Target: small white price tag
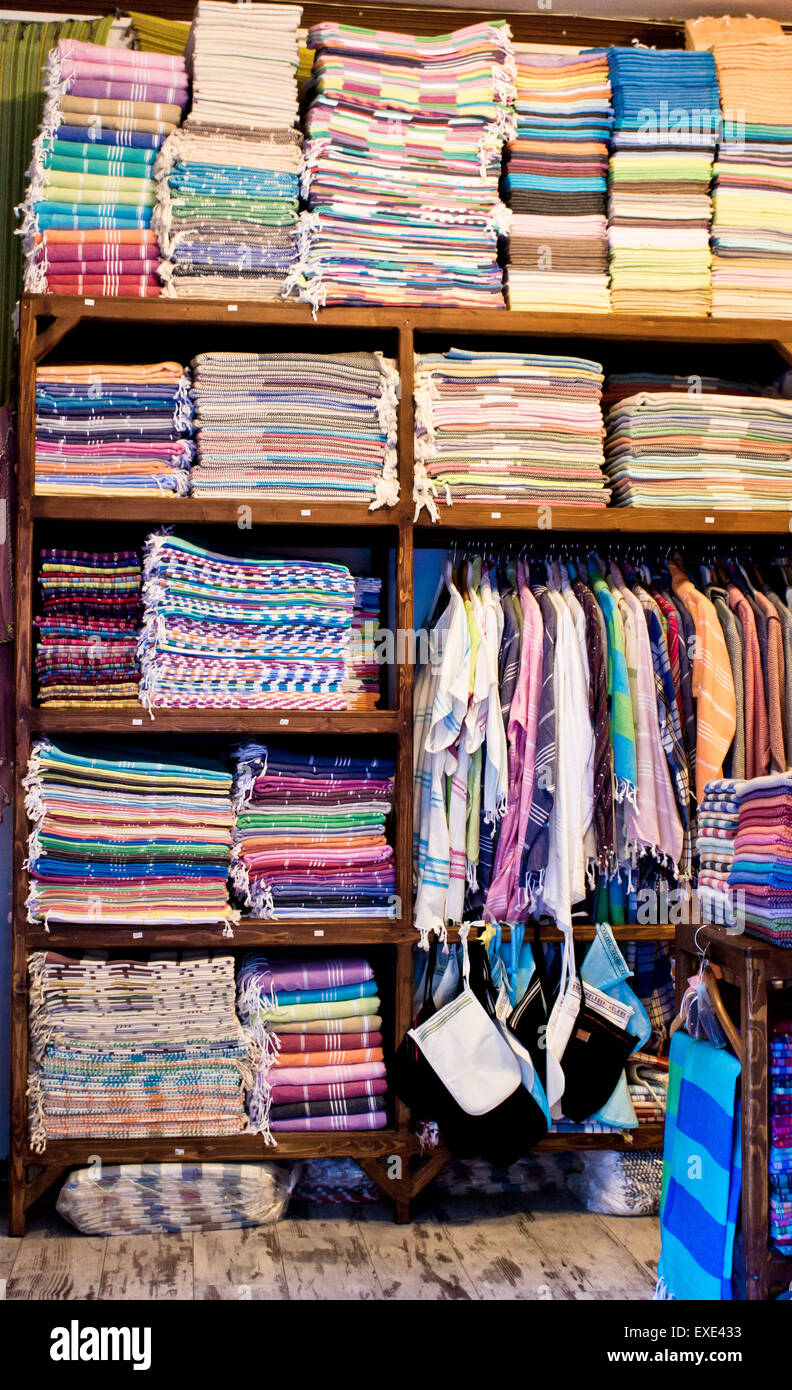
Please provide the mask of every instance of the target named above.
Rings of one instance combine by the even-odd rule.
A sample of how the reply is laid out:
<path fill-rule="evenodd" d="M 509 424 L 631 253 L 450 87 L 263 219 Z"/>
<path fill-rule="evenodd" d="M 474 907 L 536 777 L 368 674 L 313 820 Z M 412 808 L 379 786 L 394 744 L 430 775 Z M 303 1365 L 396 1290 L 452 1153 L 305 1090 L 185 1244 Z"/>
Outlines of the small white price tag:
<path fill-rule="evenodd" d="M 95 300 L 92 298 L 85 298 L 84 303 L 85 307 L 93 307 L 95 304 Z"/>
<path fill-rule="evenodd" d="M 132 723 L 133 726 L 142 726 L 143 721 L 142 718 L 133 718 Z"/>
<path fill-rule="evenodd" d="M 179 1156 L 183 1156 L 185 1151 L 183 1148 L 175 1148 L 174 1151 L 175 1155 Z"/>
<path fill-rule="evenodd" d="M 491 511 L 491 519 L 495 520 L 497 519 L 501 519 L 502 513 L 499 511 Z"/>
<path fill-rule="evenodd" d="M 142 939 L 143 935 L 144 934 L 140 931 L 132 933 L 133 939 Z"/>
<path fill-rule="evenodd" d="M 238 304 L 228 304 L 227 308 L 228 312 L 238 312 Z"/>
<path fill-rule="evenodd" d="M 323 929 L 314 930 L 314 937 L 323 937 L 325 933 Z"/>
<path fill-rule="evenodd" d="M 301 516 L 306 517 L 310 517 L 312 513 L 311 509 L 301 509 Z"/>
<path fill-rule="evenodd" d="M 714 516 L 705 516 L 704 518 L 705 524 L 714 524 L 716 520 Z"/>
<path fill-rule="evenodd" d="M 280 726 L 288 726 L 291 721 L 287 718 L 281 718 L 279 721 Z"/>

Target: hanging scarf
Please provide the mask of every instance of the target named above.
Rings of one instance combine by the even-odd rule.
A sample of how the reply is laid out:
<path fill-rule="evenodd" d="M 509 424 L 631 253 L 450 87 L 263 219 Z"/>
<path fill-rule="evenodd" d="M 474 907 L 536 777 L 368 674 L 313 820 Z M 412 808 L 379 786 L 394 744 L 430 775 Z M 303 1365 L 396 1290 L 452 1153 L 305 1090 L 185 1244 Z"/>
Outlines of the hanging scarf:
<path fill-rule="evenodd" d="M 590 590 L 578 579 L 571 586 L 584 612 L 589 671 L 589 713 L 595 740 L 594 763 L 594 817 L 599 868 L 605 874 L 613 871 L 615 856 L 615 835 L 613 805 L 613 752 L 609 735 L 607 658 L 602 639 L 597 604 Z"/>
<path fill-rule="evenodd" d="M 532 798 L 518 872 L 518 898 L 528 907 L 543 882 L 549 851 L 549 821 L 555 799 L 557 751 L 556 728 L 555 655 L 557 632 L 557 615 L 547 587 L 539 585 L 532 588 L 533 595 L 539 606 L 543 624 L 542 655 L 542 681 L 539 698 Z"/>
<path fill-rule="evenodd" d="M 614 783 L 614 799 L 618 802 L 626 801 L 637 808 L 637 764 L 635 731 L 623 632 L 615 600 L 593 560 L 590 564 L 590 578 L 592 589 L 605 617 L 608 639 L 607 685 L 610 704 L 610 738 L 613 751 Z"/>

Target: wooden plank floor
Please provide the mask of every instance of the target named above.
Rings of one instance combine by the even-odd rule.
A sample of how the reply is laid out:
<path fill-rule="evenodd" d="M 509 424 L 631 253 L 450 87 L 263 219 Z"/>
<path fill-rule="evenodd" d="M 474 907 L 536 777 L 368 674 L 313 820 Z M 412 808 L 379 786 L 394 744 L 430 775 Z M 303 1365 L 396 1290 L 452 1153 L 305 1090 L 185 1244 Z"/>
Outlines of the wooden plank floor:
<path fill-rule="evenodd" d="M 199 1234 L 99 1237 L 80 1235 L 61 1220 L 50 1203 L 33 1210 L 27 1235 L 19 1241 L 0 1235 L 0 1274 L 7 1299 L 315 1300 L 320 1299 L 410 1300 L 415 1298 L 446 1300 L 651 1300 L 659 1251 L 659 1229 L 657 1219 L 602 1216 L 584 1211 L 567 1188 L 539 1185 L 536 1191 L 515 1195 L 450 1195 L 432 1186 L 418 1203 L 411 1226 L 395 1226 L 389 1204 L 317 1208 L 296 1202 L 277 1226 Z"/>

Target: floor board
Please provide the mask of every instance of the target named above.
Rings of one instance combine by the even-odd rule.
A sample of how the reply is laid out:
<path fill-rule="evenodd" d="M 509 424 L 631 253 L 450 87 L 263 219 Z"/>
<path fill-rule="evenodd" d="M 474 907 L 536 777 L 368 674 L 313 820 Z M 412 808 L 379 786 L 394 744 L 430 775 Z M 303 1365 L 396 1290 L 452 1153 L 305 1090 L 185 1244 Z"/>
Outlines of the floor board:
<path fill-rule="evenodd" d="M 396 1226 L 388 1202 L 332 1207 L 296 1202 L 283 1220 L 273 1226 L 175 1235 L 82 1236 L 68 1226 L 45 1200 L 32 1211 L 29 1233 L 19 1241 L 0 1235 L 0 1286 L 8 1299 L 125 1299 L 299 1301 L 325 1300 L 430 1301 L 650 1300 L 654 1289 L 660 1230 L 656 1219 L 607 1216 L 586 1212 L 564 1184 L 553 1184 L 539 1175 L 536 1187 L 526 1192 L 453 1193 L 433 1184 L 422 1197 L 410 1226 Z"/>

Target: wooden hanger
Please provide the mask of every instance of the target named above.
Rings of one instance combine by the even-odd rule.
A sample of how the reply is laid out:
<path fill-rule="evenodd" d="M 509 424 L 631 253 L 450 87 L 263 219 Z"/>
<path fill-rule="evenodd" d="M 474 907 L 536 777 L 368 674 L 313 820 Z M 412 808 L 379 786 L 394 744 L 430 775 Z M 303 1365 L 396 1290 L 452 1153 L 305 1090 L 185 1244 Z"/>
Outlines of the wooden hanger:
<path fill-rule="evenodd" d="M 700 979 L 709 1003 L 723 1030 L 731 1047 L 741 1064 L 743 1060 L 742 1038 L 726 1009 L 721 996 L 717 979 L 711 966 L 705 962 L 700 972 Z M 670 1027 L 670 1035 L 673 1036 L 678 1029 L 684 1026 L 684 1017 L 680 1010 Z"/>

